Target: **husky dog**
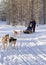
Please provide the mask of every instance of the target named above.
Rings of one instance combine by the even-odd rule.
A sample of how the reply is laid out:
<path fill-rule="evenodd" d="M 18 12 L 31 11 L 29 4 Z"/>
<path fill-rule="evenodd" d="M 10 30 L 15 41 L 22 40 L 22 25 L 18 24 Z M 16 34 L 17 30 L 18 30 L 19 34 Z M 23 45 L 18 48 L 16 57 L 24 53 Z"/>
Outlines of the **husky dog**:
<path fill-rule="evenodd" d="M 18 39 L 16 39 L 12 37 L 10 37 L 9 40 L 9 46 L 11 47 L 13 43 L 15 47 L 16 41 Z"/>
<path fill-rule="evenodd" d="M 6 44 L 6 49 L 7 48 L 9 36 L 9 34 L 8 34 L 4 36 L 3 35 L 1 40 L 2 44 L 2 49 L 3 47 L 4 49 Z"/>
<path fill-rule="evenodd" d="M 14 36 L 18 35 L 19 34 L 20 35 L 24 32 L 22 31 L 12 31 L 14 32 Z"/>

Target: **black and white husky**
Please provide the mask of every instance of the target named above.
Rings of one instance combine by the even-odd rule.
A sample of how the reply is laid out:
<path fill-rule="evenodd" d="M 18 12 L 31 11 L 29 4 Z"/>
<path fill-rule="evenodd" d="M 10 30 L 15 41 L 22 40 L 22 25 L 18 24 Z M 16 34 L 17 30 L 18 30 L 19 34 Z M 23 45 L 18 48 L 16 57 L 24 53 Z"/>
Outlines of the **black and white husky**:
<path fill-rule="evenodd" d="M 11 48 L 12 44 L 14 44 L 14 46 L 15 46 L 17 39 L 13 38 L 15 37 L 10 37 L 9 40 L 9 44 Z"/>

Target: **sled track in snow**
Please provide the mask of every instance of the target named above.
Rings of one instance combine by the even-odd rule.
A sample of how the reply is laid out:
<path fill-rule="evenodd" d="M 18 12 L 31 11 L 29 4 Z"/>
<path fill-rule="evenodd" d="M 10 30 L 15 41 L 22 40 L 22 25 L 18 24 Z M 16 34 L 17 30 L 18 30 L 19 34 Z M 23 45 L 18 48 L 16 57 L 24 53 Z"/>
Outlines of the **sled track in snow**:
<path fill-rule="evenodd" d="M 19 54 L 22 55 L 20 58 L 22 58 L 23 62 L 25 62 L 27 65 L 46 65 L 46 55 L 44 51 L 42 51 L 42 49 L 38 45 L 39 42 L 38 41 L 37 39 L 32 39 L 30 40 L 31 43 L 31 40 L 35 41 L 32 44 L 34 45 L 35 44 L 36 47 L 33 48 L 33 47 L 31 47 L 31 46 L 28 48 L 30 50 L 31 49 L 32 53 L 29 53 L 32 54 L 36 58 L 35 60 L 31 58 L 31 56 L 28 57 L 30 58 L 30 61 L 27 58 L 28 55 L 26 56 L 26 54 L 24 56 L 23 53 L 20 48 L 20 50 L 18 49 L 18 52 Z M 20 43 L 20 46 L 23 44 L 24 44 L 24 42 L 23 41 Z M 28 50 L 27 51 L 28 52 Z M 37 54 L 39 54 L 37 55 Z M 25 39 L 26 40 L 26 39 Z M 25 43 L 26 43 L 26 42 Z M 28 43 L 29 44 L 29 43 Z M 26 48 L 25 48 L 26 49 Z M 33 54 L 32 53 L 33 53 Z M 35 54 L 35 55 L 34 54 Z M 39 61 L 40 60 L 40 61 Z"/>

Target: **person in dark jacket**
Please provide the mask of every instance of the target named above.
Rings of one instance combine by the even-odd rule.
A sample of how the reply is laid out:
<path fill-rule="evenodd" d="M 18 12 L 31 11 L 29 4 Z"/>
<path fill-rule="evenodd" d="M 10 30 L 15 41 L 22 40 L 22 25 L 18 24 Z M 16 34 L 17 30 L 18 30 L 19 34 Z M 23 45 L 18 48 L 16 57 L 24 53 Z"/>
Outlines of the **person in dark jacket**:
<path fill-rule="evenodd" d="M 32 32 L 35 32 L 36 22 L 37 21 L 33 20 L 32 21 L 31 20 L 27 29 L 28 30 L 32 30 Z"/>
<path fill-rule="evenodd" d="M 36 22 L 37 21 L 34 20 L 30 21 L 30 22 L 27 28 L 24 32 L 25 33 L 30 33 L 35 32 Z"/>

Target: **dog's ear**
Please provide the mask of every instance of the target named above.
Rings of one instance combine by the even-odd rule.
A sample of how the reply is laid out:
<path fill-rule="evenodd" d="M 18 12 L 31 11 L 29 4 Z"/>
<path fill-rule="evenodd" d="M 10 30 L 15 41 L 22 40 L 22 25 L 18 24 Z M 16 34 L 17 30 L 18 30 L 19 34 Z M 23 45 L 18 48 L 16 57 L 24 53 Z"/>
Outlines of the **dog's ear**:
<path fill-rule="evenodd" d="M 6 37 L 2 36 L 2 40 L 3 39 Z"/>

